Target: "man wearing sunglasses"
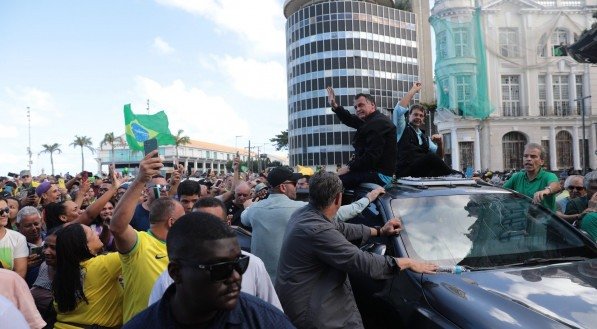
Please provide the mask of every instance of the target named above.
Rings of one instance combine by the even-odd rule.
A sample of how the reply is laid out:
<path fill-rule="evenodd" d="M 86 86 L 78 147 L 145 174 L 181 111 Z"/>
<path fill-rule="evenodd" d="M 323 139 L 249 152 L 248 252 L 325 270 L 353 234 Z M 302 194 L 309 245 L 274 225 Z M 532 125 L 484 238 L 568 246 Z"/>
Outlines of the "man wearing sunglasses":
<path fill-rule="evenodd" d="M 258 257 L 250 253 L 241 250 L 242 256 L 248 256 L 250 260 L 247 270 L 243 275 L 241 287 L 241 291 L 257 297 L 269 303 L 282 310 L 282 308 L 272 283 L 262 260 Z M 227 223 L 226 207 L 222 201 L 213 197 L 209 197 L 198 200 L 192 208 L 192 212 L 203 212 L 211 214 L 219 218 L 222 222 Z M 150 295 L 148 305 L 151 305 L 160 299 L 166 290 L 173 282 L 173 281 L 166 269 L 156 281 Z"/>
<path fill-rule="evenodd" d="M 580 221 L 584 216 L 587 212 L 592 211 L 589 206 L 590 201 L 597 202 L 597 171 L 593 171 L 588 173 L 584 177 L 584 187 L 586 192 L 585 195 L 572 200 L 567 204 L 565 214 L 568 215 L 573 215 L 572 221 Z"/>
<path fill-rule="evenodd" d="M 282 243 L 287 224 L 293 213 L 298 209 L 306 206 L 307 202 L 296 200 L 296 186 L 299 179 L 303 178 L 302 174 L 293 172 L 289 167 L 275 167 L 269 172 L 267 180 L 271 187 L 269 197 L 252 205 L 241 214 L 241 219 L 244 225 L 252 226 L 251 253 L 262 259 L 272 281 L 275 282 Z M 383 187 L 370 192 L 367 196 L 340 208 L 333 219 L 345 221 L 356 216 L 361 212 L 383 192 Z"/>
<path fill-rule="evenodd" d="M 557 209 L 556 214 L 561 218 L 572 223 L 576 220 L 577 215 L 565 215 L 566 210 L 568 205 L 570 201 L 577 198 L 586 196 L 587 192 L 584 186 L 584 177 L 580 175 L 569 175 L 564 182 L 564 189 L 568 192 L 568 196 L 556 201 L 557 205 Z"/>
<path fill-rule="evenodd" d="M 168 271 L 174 282 L 165 292 L 159 302 L 153 304 L 124 325 L 122 329 L 181 328 L 294 328 L 284 314 L 269 303 L 241 291 L 242 276 L 249 264 L 249 257 L 242 254 L 235 234 L 219 217 L 203 212 L 192 212 L 181 217 L 172 227 L 167 239 L 167 247 L 170 260 Z"/>
<path fill-rule="evenodd" d="M 146 231 L 150 228 L 149 215 L 150 208 L 153 201 L 161 197 L 168 197 L 167 190 L 167 181 L 163 176 L 156 174 L 147 182 L 145 191 L 147 198 L 144 202 L 137 205 L 135 209 L 133 217 L 130 222 L 130 224 L 135 230 L 142 231 Z"/>

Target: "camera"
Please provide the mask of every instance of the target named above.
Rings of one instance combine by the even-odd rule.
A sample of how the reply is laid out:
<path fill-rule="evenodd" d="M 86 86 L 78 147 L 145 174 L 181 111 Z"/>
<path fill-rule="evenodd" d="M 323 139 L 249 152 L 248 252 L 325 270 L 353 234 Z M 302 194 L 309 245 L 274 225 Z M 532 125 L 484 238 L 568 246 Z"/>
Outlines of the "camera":
<path fill-rule="evenodd" d="M 19 175 L 15 173 L 10 172 L 9 171 L 8 176 L 14 178 L 18 178 L 19 176 Z"/>

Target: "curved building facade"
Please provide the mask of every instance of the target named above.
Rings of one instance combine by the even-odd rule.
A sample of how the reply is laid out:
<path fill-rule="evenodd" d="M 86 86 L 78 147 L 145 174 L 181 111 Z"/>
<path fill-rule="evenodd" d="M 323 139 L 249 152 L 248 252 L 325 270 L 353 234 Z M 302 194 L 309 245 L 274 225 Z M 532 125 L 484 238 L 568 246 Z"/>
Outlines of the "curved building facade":
<path fill-rule="evenodd" d="M 351 144 L 354 130 L 340 123 L 327 103 L 326 86 L 332 86 L 336 92 L 338 102 L 347 108 L 352 108 L 354 96 L 358 93 L 369 93 L 375 97 L 378 109 L 389 115 L 392 108 L 418 78 L 419 73 L 415 13 L 393 9 L 393 1 L 325 1 L 287 0 L 284 6 L 284 12 L 287 18 L 286 29 L 289 135 L 289 165 L 328 166 L 347 163 L 353 151 Z"/>

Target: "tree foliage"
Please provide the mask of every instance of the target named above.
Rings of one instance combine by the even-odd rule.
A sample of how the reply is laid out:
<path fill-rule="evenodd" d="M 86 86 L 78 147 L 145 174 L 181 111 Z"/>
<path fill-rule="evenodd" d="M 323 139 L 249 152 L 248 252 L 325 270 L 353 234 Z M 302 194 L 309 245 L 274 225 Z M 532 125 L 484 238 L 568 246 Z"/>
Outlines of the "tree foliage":
<path fill-rule="evenodd" d="M 269 140 L 276 145 L 273 146 L 275 147 L 277 151 L 288 148 L 288 130 L 285 130 L 278 134 L 273 138 Z"/>

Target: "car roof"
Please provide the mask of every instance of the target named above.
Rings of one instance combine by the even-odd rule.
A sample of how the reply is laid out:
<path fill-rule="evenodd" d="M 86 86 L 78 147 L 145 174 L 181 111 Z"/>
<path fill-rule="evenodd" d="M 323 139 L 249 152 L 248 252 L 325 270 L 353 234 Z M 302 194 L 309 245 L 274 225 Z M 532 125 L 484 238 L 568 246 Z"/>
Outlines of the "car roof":
<path fill-rule="evenodd" d="M 400 198 L 423 197 L 463 194 L 507 193 L 512 193 L 512 191 L 491 185 L 485 182 L 466 178 L 442 177 L 430 177 L 416 178 L 408 177 L 398 179 L 385 187 L 387 194 L 393 198 Z"/>

